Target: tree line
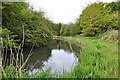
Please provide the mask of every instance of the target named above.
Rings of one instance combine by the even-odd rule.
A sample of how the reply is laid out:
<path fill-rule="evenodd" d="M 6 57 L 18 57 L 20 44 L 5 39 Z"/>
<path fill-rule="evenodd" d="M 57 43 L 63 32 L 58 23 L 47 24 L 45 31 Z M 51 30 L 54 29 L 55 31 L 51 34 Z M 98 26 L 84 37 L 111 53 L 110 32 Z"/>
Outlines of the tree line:
<path fill-rule="evenodd" d="M 5 44 L 9 34 L 9 36 L 12 42 L 13 39 L 16 45 L 22 41 L 23 35 L 23 30 L 22 26 L 24 26 L 25 40 L 25 45 L 30 47 L 30 46 L 34 45 L 37 47 L 39 47 L 47 45 L 47 42 L 51 40 L 53 35 L 64 36 L 69 36 L 82 35 L 80 34 L 87 36 L 93 36 L 97 34 L 105 32 L 108 30 L 118 30 L 118 12 L 120 7 L 119 2 L 113 2 L 109 3 L 97 2 L 90 4 L 82 11 L 82 13 L 74 24 L 72 23 L 70 24 L 54 23 L 48 19 L 44 17 L 45 13 L 42 11 L 37 11 L 33 10 L 33 8 L 28 5 L 30 4 L 23 2 L 13 2 L 15 3 L 9 2 L 3 2 L 2 5 L 2 31 L 3 43 Z"/>
<path fill-rule="evenodd" d="M 61 31 L 60 31 L 62 36 L 70 36 L 79 35 L 81 34 L 87 36 L 95 36 L 97 34 L 105 32 L 108 30 L 118 30 L 119 26 L 118 28 L 118 11 L 120 11 L 119 8 L 120 10 L 120 6 L 119 4 L 120 2 L 102 3 L 104 2 L 96 2 L 92 4 L 90 4 L 83 10 L 81 15 L 80 16 L 77 20 L 75 24 L 67 24 L 62 26 Z"/>

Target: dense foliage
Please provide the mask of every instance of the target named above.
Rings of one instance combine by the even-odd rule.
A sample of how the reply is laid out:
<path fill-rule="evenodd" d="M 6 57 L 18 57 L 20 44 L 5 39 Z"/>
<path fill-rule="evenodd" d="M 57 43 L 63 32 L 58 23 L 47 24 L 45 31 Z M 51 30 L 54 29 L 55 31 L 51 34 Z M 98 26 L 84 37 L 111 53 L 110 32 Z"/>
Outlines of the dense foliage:
<path fill-rule="evenodd" d="M 107 31 L 108 30 L 117 30 L 118 28 L 118 23 L 117 25 L 118 21 L 117 23 L 118 19 L 118 11 L 120 7 L 118 4 L 118 2 L 107 3 L 97 2 L 99 3 L 94 3 L 87 6 L 83 11 L 78 20 L 75 24 L 64 25 L 61 30 L 61 35 L 64 36 L 69 36 L 78 35 L 82 33 L 83 34 L 87 36 L 93 36 L 99 33 L 102 33 Z"/>
<path fill-rule="evenodd" d="M 81 33 L 81 28 L 76 24 L 78 23 L 75 24 L 63 25 L 60 31 L 60 35 L 65 36 L 74 36 Z"/>
<path fill-rule="evenodd" d="M 53 23 L 49 20 L 44 17 L 44 12 L 40 11 L 39 12 L 37 11 L 32 11 L 34 10 L 30 8 L 29 10 L 28 6 L 29 7 L 27 3 L 24 2 L 18 3 L 17 2 L 13 3 L 4 2 L 2 6 L 3 7 L 2 14 L 3 14 L 2 17 L 3 21 L 2 19 L 3 31 L 2 30 L 3 34 L 3 39 L 5 39 L 8 35 L 12 36 L 10 35 L 15 35 L 17 36 L 13 36 L 15 37 L 11 39 L 18 40 L 20 40 L 16 43 L 18 43 L 22 40 L 23 36 L 23 27 L 24 25 L 25 37 L 25 42 L 27 46 L 30 46 L 35 45 L 37 47 L 44 45 L 46 45 L 47 42 L 51 39 L 53 34 L 57 34 L 58 28 L 57 29 L 58 25 L 59 24 L 55 24 Z"/>

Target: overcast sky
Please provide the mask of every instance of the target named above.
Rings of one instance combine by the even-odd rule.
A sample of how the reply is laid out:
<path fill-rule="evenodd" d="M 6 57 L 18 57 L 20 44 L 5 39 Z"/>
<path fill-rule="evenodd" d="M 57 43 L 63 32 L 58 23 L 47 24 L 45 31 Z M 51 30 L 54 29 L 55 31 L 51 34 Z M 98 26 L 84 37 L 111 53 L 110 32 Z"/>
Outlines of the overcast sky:
<path fill-rule="evenodd" d="M 33 8 L 38 11 L 40 10 L 40 8 L 45 12 L 45 16 L 55 23 L 63 23 L 65 24 L 70 23 L 74 23 L 79 16 L 82 12 L 83 8 L 84 8 L 88 5 L 86 4 L 97 2 L 95 1 L 99 1 L 97 0 L 29 0 L 30 4 L 31 5 L 33 5 Z M 98 0 L 101 2 L 101 1 L 104 2 L 111 2 L 116 0 Z M 26 1 L 27 3 L 28 1 L 28 0 Z"/>

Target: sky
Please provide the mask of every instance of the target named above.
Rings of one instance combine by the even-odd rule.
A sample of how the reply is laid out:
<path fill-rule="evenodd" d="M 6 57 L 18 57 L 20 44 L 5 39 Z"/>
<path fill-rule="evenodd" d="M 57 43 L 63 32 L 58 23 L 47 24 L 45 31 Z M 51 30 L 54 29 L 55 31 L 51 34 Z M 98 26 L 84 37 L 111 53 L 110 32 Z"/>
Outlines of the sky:
<path fill-rule="evenodd" d="M 57 23 L 61 23 L 65 24 L 74 23 L 76 22 L 77 18 L 79 18 L 80 15 L 85 7 L 87 7 L 88 4 L 93 3 L 99 1 L 97 0 L 27 0 L 26 2 L 30 1 L 29 2 L 29 4 L 33 6 L 34 10 L 40 11 L 41 10 L 45 12 L 45 17 L 52 21 L 52 22 Z M 101 2 L 111 2 L 116 0 L 98 0 Z"/>

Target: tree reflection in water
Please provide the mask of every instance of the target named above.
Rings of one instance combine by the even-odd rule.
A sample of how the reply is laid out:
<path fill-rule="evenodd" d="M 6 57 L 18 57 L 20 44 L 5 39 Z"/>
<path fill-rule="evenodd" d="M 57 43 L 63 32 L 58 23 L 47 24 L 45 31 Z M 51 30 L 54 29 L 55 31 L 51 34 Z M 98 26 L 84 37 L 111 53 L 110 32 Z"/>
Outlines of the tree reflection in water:
<path fill-rule="evenodd" d="M 39 69 L 41 68 L 41 69 L 45 70 L 49 68 L 50 67 L 51 67 L 51 71 L 54 72 L 55 70 L 60 71 L 62 71 L 64 66 L 64 69 L 66 69 L 67 72 L 71 72 L 71 68 L 74 67 L 75 63 L 78 61 L 77 54 L 80 54 L 80 46 L 79 46 L 75 44 L 70 43 L 66 41 L 58 40 L 51 40 L 48 45 L 48 46 L 41 48 L 37 48 L 33 50 L 33 53 L 31 57 L 30 56 L 28 63 L 27 61 L 27 65 L 26 68 L 30 68 L 28 69 L 32 68 L 30 74 L 35 72 Z M 25 57 L 27 56 L 26 52 L 30 50 L 26 49 L 25 48 L 24 54 L 25 52 Z"/>

